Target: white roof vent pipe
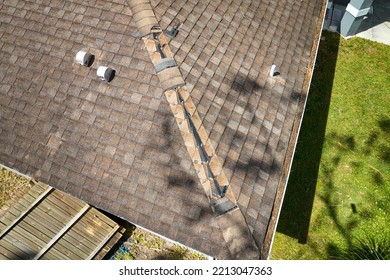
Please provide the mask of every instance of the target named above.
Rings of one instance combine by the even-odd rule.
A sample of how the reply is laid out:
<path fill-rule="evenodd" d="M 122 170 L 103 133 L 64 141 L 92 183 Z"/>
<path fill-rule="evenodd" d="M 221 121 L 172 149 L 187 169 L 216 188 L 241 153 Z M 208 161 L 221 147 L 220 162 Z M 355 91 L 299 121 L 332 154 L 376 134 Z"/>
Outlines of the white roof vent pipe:
<path fill-rule="evenodd" d="M 277 71 L 277 68 L 275 64 L 274 63 L 271 67 L 270 72 L 270 76 L 272 77 L 276 76 L 280 74 L 281 73 Z"/>
<path fill-rule="evenodd" d="M 112 68 L 104 66 L 99 66 L 97 70 L 97 76 L 103 81 L 111 82 L 115 76 L 115 70 L 112 69 Z"/>
<path fill-rule="evenodd" d="M 79 51 L 76 55 L 76 59 L 77 63 L 84 66 L 89 67 L 93 64 L 95 56 L 91 54 L 91 53 L 83 51 Z"/>

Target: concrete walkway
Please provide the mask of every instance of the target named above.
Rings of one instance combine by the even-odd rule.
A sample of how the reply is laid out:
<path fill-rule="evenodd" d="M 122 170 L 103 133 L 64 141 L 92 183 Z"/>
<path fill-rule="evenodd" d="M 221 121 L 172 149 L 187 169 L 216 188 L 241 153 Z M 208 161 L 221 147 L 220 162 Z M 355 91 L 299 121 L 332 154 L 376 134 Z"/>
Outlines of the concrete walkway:
<path fill-rule="evenodd" d="M 367 39 L 390 45 L 390 0 L 374 0 L 373 5 L 373 13 L 368 14 L 362 23 L 360 27 L 356 36 Z"/>

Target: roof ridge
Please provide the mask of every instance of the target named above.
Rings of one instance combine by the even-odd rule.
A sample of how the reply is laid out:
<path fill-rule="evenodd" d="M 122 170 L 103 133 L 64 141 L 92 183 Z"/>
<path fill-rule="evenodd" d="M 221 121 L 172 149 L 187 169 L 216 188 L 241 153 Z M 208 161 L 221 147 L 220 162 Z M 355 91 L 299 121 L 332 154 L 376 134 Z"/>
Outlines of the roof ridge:
<path fill-rule="evenodd" d="M 173 56 L 167 40 L 156 19 L 151 5 L 148 0 L 127 0 L 130 9 L 134 15 L 144 43 L 157 74 L 171 109 L 182 135 L 186 147 L 210 204 L 228 248 L 234 259 L 258 259 L 260 253 L 249 228 L 235 198 L 228 180 L 223 170 L 219 159 L 211 142 L 189 93 L 185 86 L 185 82 Z"/>

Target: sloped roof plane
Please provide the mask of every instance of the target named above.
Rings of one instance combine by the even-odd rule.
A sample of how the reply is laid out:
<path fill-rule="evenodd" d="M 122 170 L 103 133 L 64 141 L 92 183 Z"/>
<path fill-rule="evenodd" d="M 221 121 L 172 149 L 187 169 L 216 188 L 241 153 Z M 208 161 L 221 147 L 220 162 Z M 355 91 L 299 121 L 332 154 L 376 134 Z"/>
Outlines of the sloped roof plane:
<path fill-rule="evenodd" d="M 228 0 L 210 1 L 129 0 L 107 1 L 52 1 L 46 3 L 24 0 L 17 0 L 0 4 L 0 49 L 2 54 L 0 58 L 0 163 L 75 196 L 110 213 L 214 257 L 222 259 L 255 259 L 264 253 L 262 248 L 282 176 L 289 167 L 291 158 L 286 157 L 290 141 L 297 132 L 291 132 L 307 89 L 307 78 L 312 66 L 310 59 L 317 46 L 318 23 L 322 21 L 324 1 L 267 1 Z M 100 81 L 95 71 L 99 65 L 109 66 L 117 72 L 111 83 Z M 79 50 L 88 51 L 96 57 L 91 68 L 76 64 L 75 57 Z M 281 75 L 270 77 L 269 72 L 272 64 L 276 64 Z"/>

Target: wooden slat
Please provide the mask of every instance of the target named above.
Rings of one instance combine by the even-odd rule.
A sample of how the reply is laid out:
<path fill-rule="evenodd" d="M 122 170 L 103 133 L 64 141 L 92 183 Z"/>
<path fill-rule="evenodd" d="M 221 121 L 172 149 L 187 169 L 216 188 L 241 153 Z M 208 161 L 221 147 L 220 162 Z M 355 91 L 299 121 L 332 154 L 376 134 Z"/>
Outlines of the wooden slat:
<path fill-rule="evenodd" d="M 4 238 L 9 236 L 13 242 L 17 241 L 30 248 L 30 251 L 37 252 L 45 245 L 45 242 L 39 238 L 35 236 L 35 235 L 24 228 L 18 225 L 17 224 Z"/>
<path fill-rule="evenodd" d="M 18 227 L 21 227 L 28 232 L 39 239 L 47 243 L 53 238 L 58 230 L 54 232 L 50 230 L 50 224 L 45 225 L 37 222 L 34 226 L 31 222 L 35 222 L 31 217 L 33 213 L 31 212 L 25 219 L 18 224 Z M 70 238 L 65 235 L 59 240 L 59 243 L 64 243 L 62 247 L 68 249 L 74 253 L 79 256 L 80 259 L 85 259 L 89 255 L 93 248 L 89 248 L 82 244 L 80 245 L 79 241 L 75 239 Z"/>
<path fill-rule="evenodd" d="M 0 240 L 0 247 L 4 247 L 7 250 L 13 254 L 20 256 L 23 256 L 24 252 L 19 248 L 14 245 L 10 240 L 6 238 L 7 236 L 4 237 L 4 238 Z M 18 258 L 22 259 L 21 257 Z"/>
<path fill-rule="evenodd" d="M 74 221 L 78 219 L 78 216 L 76 212 L 75 214 L 77 215 L 73 215 L 73 219 L 71 216 L 67 216 L 70 214 L 64 215 L 64 213 L 59 209 L 55 208 L 51 208 L 50 214 L 62 222 L 59 222 L 59 224 L 63 223 L 63 221 L 66 221 L 65 225 L 64 223 L 60 230 L 57 229 L 58 234 L 53 238 L 58 238 L 58 236 L 63 235 L 63 234 L 69 227 L 69 225 L 73 224 Z M 55 243 L 51 242 L 52 243 L 48 244 L 49 246 Z M 84 206 L 87 207 L 87 205 Z"/>
<path fill-rule="evenodd" d="M 50 222 L 54 223 L 55 228 L 59 227 L 62 228 L 68 221 L 73 215 L 78 212 L 72 208 L 63 209 L 69 206 L 57 200 L 52 201 L 45 199 L 35 208 L 31 210 L 29 215 L 39 211 L 41 215 L 45 215 L 40 218 L 46 222 Z M 18 207 L 12 209 L 2 217 L 2 222 L 6 225 L 12 223 L 12 220 L 16 218 L 16 215 L 19 215 L 21 213 L 17 209 Z M 58 222 L 55 222 L 51 217 L 51 215 L 55 217 Z M 51 193 L 48 197 L 52 197 Z M 4 227 L 2 224 L 0 228 Z M 47 211 L 48 208 L 51 211 Z M 40 221 L 37 218 L 36 220 Z"/>
<path fill-rule="evenodd" d="M 71 214 L 72 215 L 78 212 L 78 210 L 86 205 L 85 203 L 82 205 L 73 207 L 68 205 L 66 202 L 56 197 L 51 195 L 47 197 L 46 201 L 48 201 L 55 205 L 56 207 L 57 208 L 61 210 L 62 212 Z"/>
<path fill-rule="evenodd" d="M 96 220 L 97 218 L 91 212 L 95 209 L 90 209 L 85 215 L 78 223 L 75 227 L 76 229 L 80 229 L 82 231 L 86 231 L 90 236 L 98 238 L 98 243 L 110 232 L 113 227 L 114 226 L 109 226 L 105 223 L 102 223 L 101 220 Z"/>
<path fill-rule="evenodd" d="M 0 254 L 4 256 L 6 259 L 15 260 L 20 260 L 22 259 L 19 255 L 14 252 L 15 250 L 15 248 L 10 247 L 8 243 L 6 242 L 1 242 L 0 245 Z"/>
<path fill-rule="evenodd" d="M 49 215 L 43 212 L 37 206 L 28 216 L 30 219 L 44 227 L 46 226 L 46 230 L 52 232 L 51 238 L 59 231 L 63 228 L 65 224 L 60 223 Z M 81 235 L 75 232 L 72 227 L 62 238 L 66 240 L 70 244 L 80 249 L 88 254 L 92 251 L 94 246 L 91 246 L 92 243 L 86 238 L 85 239 L 85 234 Z"/>
<path fill-rule="evenodd" d="M 73 229 L 75 228 L 73 227 L 62 237 L 70 243 L 75 244 L 83 244 L 79 246 L 81 246 L 85 247 L 85 250 L 89 252 L 92 251 L 95 245 L 88 236 L 85 235 L 85 232 L 77 232 Z"/>
<path fill-rule="evenodd" d="M 13 209 L 21 212 L 28 208 L 31 203 L 23 199 L 20 199 Z M 39 206 L 38 204 L 36 207 L 32 208 L 28 214 L 23 219 L 30 216 Z"/>
<path fill-rule="evenodd" d="M 27 199 L 31 199 L 30 198 L 34 201 L 46 190 L 46 188 L 43 190 L 39 187 L 36 185 L 35 185 L 22 197 L 27 197 Z"/>
<path fill-rule="evenodd" d="M 44 254 L 40 259 L 41 260 L 71 260 L 71 257 L 67 255 L 66 255 L 59 251 L 52 248 Z"/>
<path fill-rule="evenodd" d="M 22 219 L 25 215 L 41 201 L 48 193 L 52 191 L 52 189 L 51 187 L 47 187 L 49 188 L 44 192 L 32 203 L 30 207 L 20 214 L 18 218 L 16 219 L 9 225 L 0 233 L 0 239 L 5 234 Z"/>
<path fill-rule="evenodd" d="M 27 199 L 28 195 L 25 196 L 21 198 L 17 201 L 12 208 L 14 208 L 18 210 L 20 212 L 22 212 L 29 208 L 32 203 L 37 199 L 35 197 L 35 199 L 30 196 L 29 199 Z"/>
<path fill-rule="evenodd" d="M 96 241 L 95 244 L 95 245 L 99 244 L 104 237 L 110 232 L 105 230 L 104 230 L 93 225 L 91 221 L 86 219 L 82 219 L 84 220 L 80 220 L 75 226 L 75 230 L 77 230 L 80 232 L 86 232 L 90 237 L 91 243 L 94 239 Z"/>
<path fill-rule="evenodd" d="M 29 206 L 30 205 L 45 191 L 46 191 L 47 188 L 43 189 L 42 190 L 40 186 L 34 185 L 34 186 L 30 188 L 30 190 L 21 197 L 20 198 L 17 202 L 18 204 L 21 198 L 22 200 L 22 198 L 29 202 Z"/>
<path fill-rule="evenodd" d="M 65 212 L 54 204 L 47 200 L 44 200 L 39 206 L 40 209 L 44 212 L 53 217 L 59 222 L 64 224 L 64 225 L 78 212 L 74 211 L 76 212 L 70 214 Z"/>
<path fill-rule="evenodd" d="M 2 238 L 0 238 L 0 259 L 91 259 L 96 258 L 98 254 L 103 256 L 108 243 L 112 243 L 114 238 L 119 239 L 122 234 L 117 235 L 119 227 L 116 222 L 97 210 L 86 205 L 83 201 L 42 184 L 35 182 L 33 187 L 11 207 L 0 220 L 0 229 Z"/>
<path fill-rule="evenodd" d="M 36 184 L 34 184 L 29 190 L 28 192 L 24 194 L 21 198 L 23 198 L 31 203 L 32 203 L 43 193 L 49 188 L 51 187 L 47 186 L 43 186 Z M 19 203 L 19 200 L 18 201 Z"/>
<path fill-rule="evenodd" d="M 11 260 L 22 260 L 24 255 L 23 251 L 21 250 L 17 247 L 9 243 L 6 244 L 10 247 L 8 247 L 2 244 L 2 246 L 0 246 L 1 253 L 7 258 Z M 18 249 L 21 253 L 17 253 Z"/>
<path fill-rule="evenodd" d="M 101 220 L 111 227 L 111 228 L 115 226 L 117 223 L 113 220 L 107 216 L 105 215 L 101 212 L 94 208 L 93 209 L 92 207 L 91 212 L 97 219 Z"/>
<path fill-rule="evenodd" d="M 23 208 L 23 206 L 16 204 L 12 207 L 11 207 L 8 209 L 6 214 L 10 213 L 11 214 L 16 218 L 13 218 L 13 220 L 17 219 L 27 208 Z"/>
<path fill-rule="evenodd" d="M 40 225 L 33 225 L 24 219 L 19 223 L 17 227 L 20 228 L 18 227 L 22 228 L 34 236 L 38 239 L 44 241 L 44 242 L 48 242 L 55 234 L 52 233 L 52 237 L 50 234 L 50 231 L 47 230 L 47 228 L 43 227 Z"/>
<path fill-rule="evenodd" d="M 8 260 L 11 259 L 3 255 L 1 251 L 0 252 L 0 260 Z"/>
<path fill-rule="evenodd" d="M 111 225 L 113 226 L 107 224 L 103 221 L 97 217 L 91 212 L 93 211 L 89 211 L 87 217 L 87 219 L 83 219 L 82 223 L 83 222 L 90 226 L 92 228 L 96 228 L 96 231 L 104 236 L 110 232 L 113 227 L 115 227 L 116 224 Z"/>
<path fill-rule="evenodd" d="M 87 241 L 86 244 L 79 240 L 78 240 L 69 234 L 70 230 L 57 242 L 65 247 L 73 248 L 75 248 L 71 250 L 73 251 L 79 255 L 86 256 L 87 256 L 93 251 L 94 247 L 95 246 L 90 246 L 86 245 L 89 244 L 88 240 L 85 241 Z M 80 254 L 78 253 L 79 251 L 80 253 Z"/>
<path fill-rule="evenodd" d="M 35 187 L 36 187 L 40 188 L 45 189 L 47 185 L 40 182 L 34 179 L 30 179 L 30 184 L 34 186 Z"/>
<path fill-rule="evenodd" d="M 86 240 L 90 245 L 89 247 L 92 246 L 92 247 L 97 246 L 102 239 L 103 238 L 90 233 L 92 232 L 87 231 L 85 226 L 84 226 L 78 222 L 75 226 L 71 228 L 69 232 L 66 234 L 68 234 L 74 238 L 77 238 L 77 235 L 82 236 L 84 236 Z"/>
<path fill-rule="evenodd" d="M 65 241 L 63 238 L 60 238 L 47 252 L 53 251 L 52 250 L 61 252 L 66 255 L 70 258 L 72 259 L 81 260 L 85 259 L 88 255 L 88 253 L 86 253 Z"/>
<path fill-rule="evenodd" d="M 47 243 L 55 236 L 57 232 L 62 229 L 59 229 L 52 231 L 49 223 L 45 220 L 46 224 L 37 222 L 34 226 L 31 222 L 36 222 L 32 218 L 33 213 L 37 208 L 27 216 L 19 225 L 34 235 L 40 238 Z M 93 249 L 87 247 L 76 239 L 68 235 L 69 231 L 64 235 L 62 236 L 58 243 L 62 245 L 64 249 L 65 248 L 79 256 L 79 258 L 84 259 L 88 256 Z"/>
<path fill-rule="evenodd" d="M 14 232 L 16 232 L 23 236 L 27 238 L 26 242 L 30 242 L 35 244 L 37 247 L 37 252 L 47 244 L 55 235 L 49 236 L 48 233 L 43 233 L 44 229 L 42 227 L 39 229 L 29 224 L 24 221 L 22 221 L 22 222 L 13 228 L 9 233 L 10 236 L 14 236 Z"/>
<path fill-rule="evenodd" d="M 78 222 L 65 233 L 53 248 L 58 247 L 57 244 L 62 245 L 66 248 L 73 252 L 77 255 L 84 259 L 92 252 L 97 245 L 98 243 L 95 239 L 89 238 L 86 236 L 86 232 L 81 232 L 80 234 L 76 232 L 75 232 L 74 228 L 79 224 L 80 220 Z M 85 218 L 85 214 L 82 218 L 83 219 Z"/>
<path fill-rule="evenodd" d="M 14 249 L 12 252 L 16 253 L 23 259 L 31 259 L 39 250 L 39 246 L 38 246 L 23 236 L 16 232 L 12 232 L 12 237 L 9 233 L 2 238 L 14 247 Z"/>
<path fill-rule="evenodd" d="M 13 207 L 9 209 L 8 209 L 6 213 L 2 216 L 0 221 L 7 226 L 15 220 L 20 214 L 20 212 L 17 212 Z M 16 213 L 14 212 L 16 211 Z"/>
<path fill-rule="evenodd" d="M 73 226 L 76 221 L 91 207 L 89 205 L 85 205 L 79 212 L 76 216 L 72 218 L 72 219 L 51 241 L 47 244 L 42 249 L 33 259 L 36 260 L 40 258 L 48 249 L 55 244 L 58 240 L 69 228 Z"/>
<path fill-rule="evenodd" d="M 46 231 L 48 236 L 53 236 L 64 226 L 62 225 L 57 225 L 52 222 L 57 220 L 51 218 L 50 216 L 36 208 L 25 218 L 27 220 L 29 224 L 37 228 L 46 233 Z"/>
<path fill-rule="evenodd" d="M 55 190 L 52 194 L 52 196 L 67 204 L 74 209 L 79 209 L 85 205 L 86 204 L 85 202 L 78 199 L 62 192 L 57 190 Z"/>
<path fill-rule="evenodd" d="M 88 219 L 82 220 L 91 227 L 94 228 L 99 229 L 99 232 L 103 233 L 104 235 L 109 232 L 111 231 L 111 230 L 115 225 L 116 224 L 110 225 L 108 224 L 92 213 L 90 211 L 88 214 Z"/>
<path fill-rule="evenodd" d="M 110 239 L 117 231 L 119 229 L 119 225 L 116 225 L 108 235 L 102 241 L 95 249 L 87 258 L 89 260 L 91 260 L 101 249 Z"/>
<path fill-rule="evenodd" d="M 8 224 L 10 224 L 13 220 L 12 218 L 12 220 L 7 218 L 4 216 L 3 216 L 1 221 L 0 219 L 0 229 L 1 231 L 6 228 Z"/>
<path fill-rule="evenodd" d="M 93 259 L 95 260 L 99 260 L 103 259 L 116 243 L 121 239 L 123 235 L 126 231 L 126 229 L 122 227 L 120 227 L 120 228 L 114 235 L 99 252 L 95 256 Z"/>
<path fill-rule="evenodd" d="M 88 243 L 94 244 L 98 244 L 104 238 L 105 234 L 109 232 L 112 228 L 111 226 L 107 229 L 99 227 L 90 220 L 92 217 L 89 210 L 75 225 L 69 232 L 69 234 L 78 240 L 82 237 L 86 238 L 88 241 Z M 41 217 L 48 221 L 47 222 L 53 225 L 58 232 L 60 230 L 59 226 L 63 227 L 70 220 L 70 216 L 65 215 L 60 209 L 54 208 L 54 205 L 48 205 L 47 199 L 40 204 L 38 208 L 34 209 L 39 215 L 43 215 L 41 214 L 46 212 L 42 207 L 43 206 L 52 208 L 50 212 L 44 216 Z"/>

